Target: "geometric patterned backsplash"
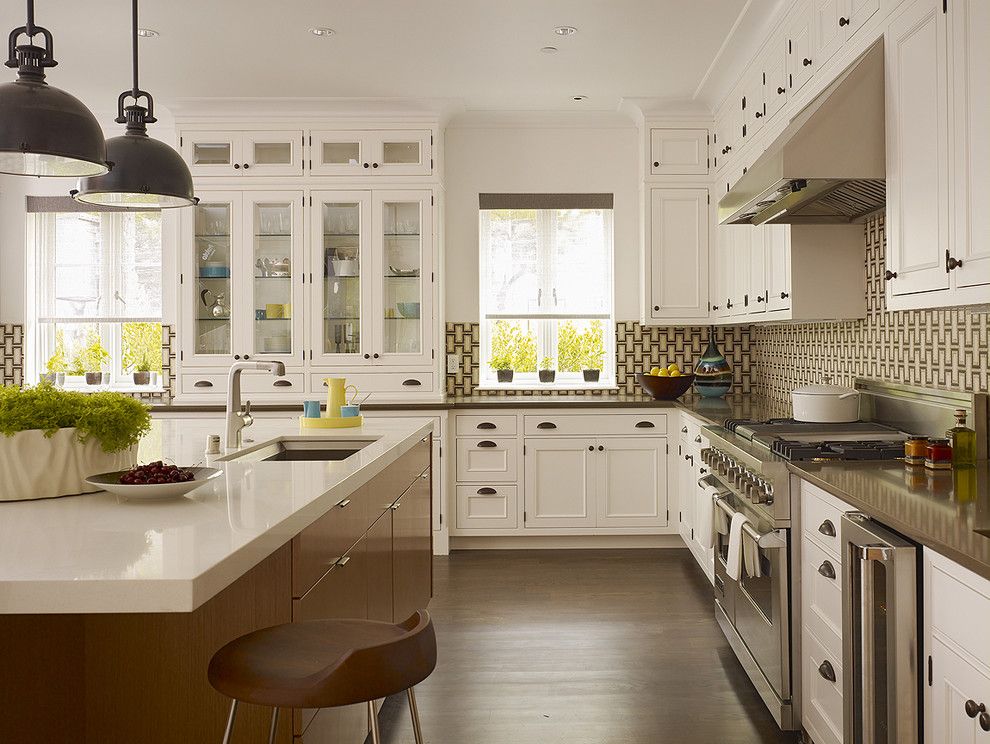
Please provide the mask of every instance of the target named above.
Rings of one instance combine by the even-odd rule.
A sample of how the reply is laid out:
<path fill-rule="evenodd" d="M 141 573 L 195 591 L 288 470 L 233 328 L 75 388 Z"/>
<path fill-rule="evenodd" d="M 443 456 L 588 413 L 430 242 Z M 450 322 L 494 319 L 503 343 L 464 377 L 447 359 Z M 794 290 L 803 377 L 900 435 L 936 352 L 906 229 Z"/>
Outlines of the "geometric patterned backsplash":
<path fill-rule="evenodd" d="M 456 373 L 447 375 L 446 390 L 448 395 L 598 395 L 619 393 L 634 394 L 641 391 L 634 377 L 635 372 L 647 370 L 655 364 L 676 362 L 684 369 L 690 369 L 697 362 L 708 343 L 710 332 L 709 327 L 645 327 L 636 321 L 616 322 L 616 388 L 609 390 L 577 391 L 542 389 L 514 391 L 478 391 L 480 364 L 480 328 L 478 323 L 446 323 L 446 353 L 459 355 L 459 367 Z M 715 329 L 717 343 L 734 370 L 734 392 L 750 392 L 752 355 L 750 327 L 735 326 Z"/>
<path fill-rule="evenodd" d="M 990 354 L 990 314 L 957 308 L 887 312 L 884 292 L 885 248 L 885 220 L 880 215 L 866 224 L 867 315 L 864 320 L 756 326 L 752 329 L 755 349 L 753 375 L 755 392 L 775 403 L 788 404 L 790 389 L 829 377 L 837 384 L 851 384 L 854 378 L 861 377 L 934 388 L 987 392 Z"/>

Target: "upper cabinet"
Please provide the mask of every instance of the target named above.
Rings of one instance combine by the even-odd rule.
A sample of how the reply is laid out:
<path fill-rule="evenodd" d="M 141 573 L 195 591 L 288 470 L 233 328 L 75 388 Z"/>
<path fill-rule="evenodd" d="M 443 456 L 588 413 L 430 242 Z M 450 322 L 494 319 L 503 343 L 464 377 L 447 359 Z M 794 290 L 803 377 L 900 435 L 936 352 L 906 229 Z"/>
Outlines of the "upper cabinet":
<path fill-rule="evenodd" d="M 650 175 L 707 175 L 709 167 L 709 133 L 707 129 L 652 128 L 650 132 Z"/>
<path fill-rule="evenodd" d="M 433 171 L 433 136 L 431 130 L 355 130 L 351 131 L 312 131 L 310 138 L 310 167 L 313 175 L 344 176 L 348 175 L 375 176 L 418 176 L 430 175 Z"/>
<path fill-rule="evenodd" d="M 644 323 L 664 323 L 706 322 L 709 311 L 709 236 L 710 212 L 707 188 L 651 188 L 649 192 L 647 232 L 649 243 L 646 255 L 645 288 L 644 294 L 649 305 L 645 313 Z"/>
<path fill-rule="evenodd" d="M 193 176 L 284 176 L 303 175 L 303 162 L 304 136 L 301 130 L 289 131 L 183 131 L 180 137 L 180 147 Z"/>
<path fill-rule="evenodd" d="M 788 88 L 791 96 L 795 94 L 811 79 L 814 70 L 814 29 L 812 6 L 810 0 L 805 0 L 798 4 L 788 24 L 786 32 L 787 38 L 787 66 Z"/>

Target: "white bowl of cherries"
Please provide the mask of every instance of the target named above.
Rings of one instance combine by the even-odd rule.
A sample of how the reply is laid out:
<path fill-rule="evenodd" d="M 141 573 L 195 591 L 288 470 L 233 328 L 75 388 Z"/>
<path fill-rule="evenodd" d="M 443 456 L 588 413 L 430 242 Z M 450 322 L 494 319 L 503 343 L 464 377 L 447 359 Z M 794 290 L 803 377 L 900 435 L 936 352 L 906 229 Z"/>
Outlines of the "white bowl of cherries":
<path fill-rule="evenodd" d="M 183 496 L 220 475 L 221 471 L 213 468 L 205 467 L 181 468 L 172 464 L 157 461 L 148 464 L 135 466 L 128 470 L 105 473 L 88 477 L 85 482 L 108 492 L 130 498 L 158 500 Z"/>

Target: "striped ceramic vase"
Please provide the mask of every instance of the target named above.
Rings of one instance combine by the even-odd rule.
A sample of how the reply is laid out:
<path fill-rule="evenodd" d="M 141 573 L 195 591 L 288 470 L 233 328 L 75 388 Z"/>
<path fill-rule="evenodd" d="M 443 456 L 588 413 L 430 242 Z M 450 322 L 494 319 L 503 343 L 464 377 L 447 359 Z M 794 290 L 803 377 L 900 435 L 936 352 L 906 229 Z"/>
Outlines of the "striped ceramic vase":
<path fill-rule="evenodd" d="M 709 343 L 694 371 L 695 377 L 694 386 L 697 393 L 705 397 L 720 397 L 725 395 L 732 386 L 732 371 L 725 357 L 719 349 L 715 341 L 715 328 L 711 327 Z"/>

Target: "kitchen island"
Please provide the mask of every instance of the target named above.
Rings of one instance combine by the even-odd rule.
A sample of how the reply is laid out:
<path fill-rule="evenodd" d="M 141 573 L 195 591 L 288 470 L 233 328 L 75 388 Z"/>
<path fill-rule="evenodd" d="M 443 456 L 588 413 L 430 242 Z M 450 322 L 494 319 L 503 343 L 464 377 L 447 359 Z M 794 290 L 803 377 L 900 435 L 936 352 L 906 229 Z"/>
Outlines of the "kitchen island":
<path fill-rule="evenodd" d="M 357 452 L 345 459 L 320 461 L 257 461 L 251 458 L 215 463 L 223 474 L 180 500 L 137 503 L 102 493 L 0 504 L 0 653 L 5 662 L 0 679 L 0 742 L 220 742 L 228 701 L 208 687 L 205 670 L 212 653 L 229 640 L 257 628 L 296 620 L 347 616 L 393 621 L 427 604 L 431 595 L 430 420 L 372 421 L 359 428 L 314 435 Z M 172 419 L 156 422 L 141 443 L 139 461 L 165 459 L 186 467 L 203 462 L 206 436 L 223 428 L 219 419 Z M 363 741 L 364 713 L 347 709 L 319 714 L 302 710 L 282 719 L 278 741 Z M 236 456 L 280 438 L 301 438 L 294 421 L 260 420 L 244 434 L 251 439 Z M 235 741 L 266 741 L 268 711 L 248 705 L 239 717 Z"/>

